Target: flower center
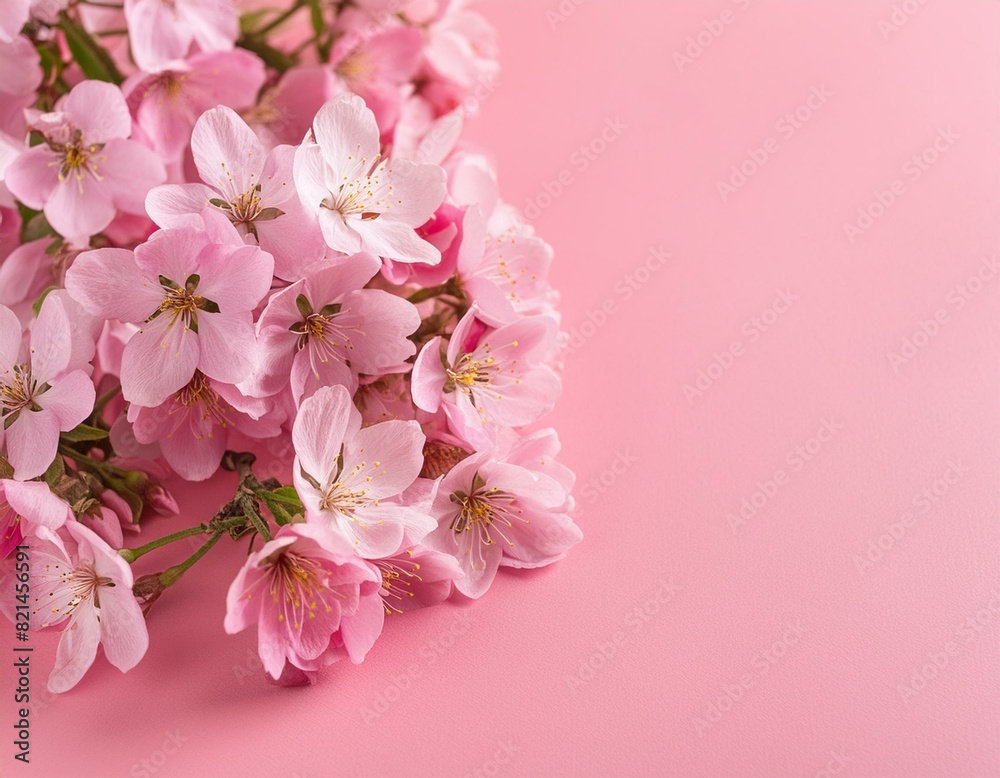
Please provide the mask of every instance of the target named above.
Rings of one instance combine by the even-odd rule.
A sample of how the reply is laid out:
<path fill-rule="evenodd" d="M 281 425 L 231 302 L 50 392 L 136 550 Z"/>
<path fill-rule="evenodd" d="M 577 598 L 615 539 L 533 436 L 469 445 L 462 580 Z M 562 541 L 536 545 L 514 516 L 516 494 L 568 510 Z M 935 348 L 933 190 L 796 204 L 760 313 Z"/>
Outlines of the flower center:
<path fill-rule="evenodd" d="M 512 528 L 514 520 L 529 523 L 521 517 L 523 510 L 516 507 L 516 496 L 495 487 L 489 487 L 477 471 L 473 478 L 471 493 L 457 492 L 450 495 L 451 502 L 459 506 L 459 511 L 452 521 L 450 528 L 457 536 L 471 530 L 474 539 L 479 541 L 481 545 L 492 545 L 495 541 L 493 536 L 494 532 L 510 546 L 515 545 L 504 533 L 504 528 Z"/>
<path fill-rule="evenodd" d="M 97 181 L 104 180 L 98 172 L 97 162 L 103 161 L 104 157 L 95 155 L 103 148 L 103 144 L 86 144 L 81 131 L 77 128 L 73 132 L 72 139 L 67 143 L 61 143 L 51 140 L 46 141 L 51 148 L 60 158 L 52 164 L 60 166 L 58 175 L 60 182 L 73 176 L 81 187 L 85 177 L 89 174 Z"/>
<path fill-rule="evenodd" d="M 211 429 L 217 426 L 225 430 L 228 425 L 227 415 L 229 408 L 221 399 L 219 395 L 212 387 L 207 377 L 200 371 L 196 370 L 192 379 L 186 386 L 176 393 L 174 405 L 168 413 L 172 414 L 178 412 L 194 412 L 197 406 L 201 406 L 201 421 L 211 421 Z M 213 433 L 210 429 L 208 433 L 208 438 L 213 438 Z"/>
<path fill-rule="evenodd" d="M 473 388 L 484 388 L 489 385 L 496 370 L 494 366 L 495 360 L 491 355 L 479 360 L 473 358 L 471 354 L 464 354 L 454 367 L 446 369 L 448 380 L 444 391 L 453 391 L 459 387 L 468 394 L 472 393 Z"/>
<path fill-rule="evenodd" d="M 27 363 L 13 366 L 12 371 L 12 381 L 0 384 L 0 417 L 4 417 L 4 429 L 11 425 L 18 414 L 24 409 L 38 410 L 34 403 L 35 398 L 47 389 L 47 385 L 38 386 L 37 381 L 33 380 L 30 367 Z"/>
<path fill-rule="evenodd" d="M 338 64 L 335 69 L 337 74 L 350 83 L 355 84 L 369 80 L 375 73 L 375 68 L 370 58 L 360 51 L 352 54 L 347 57 Z"/>
<path fill-rule="evenodd" d="M 378 164 L 378 155 L 369 174 L 340 185 L 336 193 L 332 192 L 320 203 L 320 207 L 338 213 L 343 217 L 355 216 L 364 221 L 374 220 L 392 208 L 391 200 L 395 190 L 392 184 L 382 184 L 382 177 L 386 163 Z M 367 165 L 367 157 L 363 157 L 360 165 Z"/>
<path fill-rule="evenodd" d="M 327 598 L 342 596 L 323 585 L 319 579 L 323 571 L 316 561 L 292 552 L 283 552 L 273 561 L 267 576 L 269 594 L 275 604 L 281 602 L 284 607 L 278 614 L 278 623 L 285 623 L 289 605 L 292 606 L 291 615 L 292 627 L 297 630 L 302 628 L 304 618 L 314 619 L 317 608 L 322 607 L 327 613 L 333 609 Z"/>

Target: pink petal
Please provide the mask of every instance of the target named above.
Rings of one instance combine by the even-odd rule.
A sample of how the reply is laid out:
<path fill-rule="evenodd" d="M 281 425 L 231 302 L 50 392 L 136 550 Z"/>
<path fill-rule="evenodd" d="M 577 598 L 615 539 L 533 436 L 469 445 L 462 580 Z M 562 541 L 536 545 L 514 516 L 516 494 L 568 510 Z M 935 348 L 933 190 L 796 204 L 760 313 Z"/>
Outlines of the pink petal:
<path fill-rule="evenodd" d="M 310 475 L 322 485 L 330 481 L 346 434 L 353 406 L 349 393 L 341 385 L 322 388 L 302 403 L 293 426 L 293 442 L 299 465 L 296 469 L 296 476 L 300 468 Z"/>
<path fill-rule="evenodd" d="M 59 183 L 57 169 L 53 164 L 57 159 L 56 154 L 43 144 L 25 150 L 4 171 L 4 182 L 10 191 L 16 198 L 29 207 L 37 210 L 42 208 Z"/>
<path fill-rule="evenodd" d="M 411 225 L 383 217 L 377 219 L 363 222 L 352 220 L 352 227 L 361 236 L 362 244 L 360 248 L 382 257 L 388 258 L 401 262 L 417 262 L 435 265 L 441 261 L 441 252 L 430 243 L 419 237 Z M 321 219 L 321 226 L 331 225 L 331 219 Z M 327 212 L 332 216 L 338 216 L 331 212 Z"/>
<path fill-rule="evenodd" d="M 100 639 L 101 628 L 97 618 L 96 610 L 90 603 L 82 603 L 74 611 L 74 615 L 63 630 L 57 649 L 55 665 L 48 679 L 47 689 L 55 694 L 67 691 L 76 685 L 93 663 Z"/>
<path fill-rule="evenodd" d="M 119 88 L 110 83 L 94 80 L 80 81 L 64 98 L 59 101 L 58 109 L 65 113 L 71 124 L 82 131 L 85 142 L 95 144 L 102 144 L 114 139 L 126 138 L 131 134 L 132 124 L 131 117 L 125 100 Z"/>
<path fill-rule="evenodd" d="M 202 253 L 199 271 L 201 279 L 196 293 L 216 302 L 223 313 L 250 312 L 269 291 L 273 276 L 274 264 L 272 256 L 254 246 L 243 246 L 236 248 L 229 246 L 213 246 Z"/>
<path fill-rule="evenodd" d="M 132 252 L 124 249 L 104 248 L 81 253 L 66 273 L 66 286 L 72 296 L 88 313 L 103 319 L 118 319 L 122 321 L 136 323 L 141 322 L 157 310 L 164 297 L 164 290 L 155 278 L 143 274 L 137 266 Z"/>
<path fill-rule="evenodd" d="M 167 184 L 155 187 L 149 191 L 145 201 L 145 209 L 150 218 L 160 227 L 200 227 L 202 223 L 200 214 L 209 204 L 209 200 L 217 197 L 217 193 L 206 185 L 196 183 L 194 184 Z"/>
<path fill-rule="evenodd" d="M 116 213 L 116 208 L 103 186 L 89 176 L 79 181 L 75 176 L 70 176 L 57 184 L 45 204 L 43 210 L 50 225 L 74 245 L 86 245 L 90 237 L 104 230 L 112 221 Z"/>
<path fill-rule="evenodd" d="M 101 163 L 99 170 L 104 179 L 102 186 L 107 195 L 120 210 L 132 214 L 145 215 L 144 205 L 146 197 L 151 188 L 161 184 L 166 180 L 166 172 L 160 159 L 154 152 L 135 141 L 127 140 L 112 140 L 105 147 L 103 152 L 107 159 Z"/>
<path fill-rule="evenodd" d="M 10 381 L 9 374 L 15 364 L 19 363 L 19 357 L 22 341 L 22 328 L 19 320 L 15 314 L 7 307 L 0 305 L 0 377 Z"/>
<path fill-rule="evenodd" d="M 100 616 L 101 640 L 105 655 L 110 663 L 123 672 L 130 670 L 142 659 L 148 647 L 148 632 L 142 611 L 132 592 L 131 587 L 119 584 L 112 586 L 101 586 L 100 591 Z"/>
<path fill-rule="evenodd" d="M 367 499 L 379 500 L 402 493 L 417 477 L 423 465 L 423 446 L 426 439 L 418 423 L 414 421 L 392 420 L 373 425 L 362 429 L 344 445 L 344 471 L 341 477 L 342 483 L 354 490 L 363 491 Z"/>
<path fill-rule="evenodd" d="M 10 505 L 28 524 L 33 529 L 39 526 L 45 527 L 53 531 L 57 530 L 72 518 L 69 504 L 53 494 L 46 483 L 34 481 L 19 482 L 15 481 L 4 481 L 3 485 L 5 498 Z"/>
<path fill-rule="evenodd" d="M 448 377 L 441 360 L 441 348 L 442 338 L 438 336 L 429 341 L 421 350 L 413 366 L 411 386 L 414 404 L 419 408 L 432 413 L 436 412 L 440 406 L 443 398 L 443 390 Z"/>
<path fill-rule="evenodd" d="M 69 363 L 72 348 L 71 341 L 71 326 L 65 310 L 59 303 L 57 298 L 47 296 L 31 328 L 30 358 L 33 378 L 37 379 L 39 383 L 46 383 L 66 368 Z"/>
<path fill-rule="evenodd" d="M 374 115 L 366 106 L 363 99 L 355 95 L 343 94 L 334 97 L 320 108 L 312 123 L 313 131 L 325 162 L 332 169 L 334 180 L 352 180 L 363 176 L 374 163 L 379 152 L 379 132 Z"/>
<path fill-rule="evenodd" d="M 249 311 L 233 313 L 222 312 L 213 314 L 201 313 L 198 318 L 198 333 L 197 337 L 200 348 L 199 369 L 209 377 L 223 382 L 233 384 L 241 382 L 249 376 L 254 364 L 253 358 L 256 347 L 252 316 Z"/>
<path fill-rule="evenodd" d="M 150 322 L 130 339 L 123 352 L 121 381 L 124 399 L 142 406 L 154 407 L 159 405 L 175 392 L 183 388 L 192 378 L 199 359 L 200 352 L 198 338 L 179 320 L 171 326 L 170 314 L 162 314 Z"/>
<path fill-rule="evenodd" d="M 373 646 L 381 633 L 384 624 L 385 610 L 381 599 L 377 594 L 361 598 L 357 611 L 352 616 L 344 616 L 341 621 L 340 634 L 349 657 L 353 663 L 361 663 Z"/>
<path fill-rule="evenodd" d="M 89 376 L 82 370 L 73 370 L 55 381 L 47 391 L 38 397 L 38 404 L 46 411 L 52 413 L 57 417 L 60 431 L 69 431 L 84 421 L 93 410 L 96 398 L 94 385 Z"/>
<path fill-rule="evenodd" d="M 261 142 L 240 117 L 230 108 L 221 106 L 205 112 L 197 122 L 192 133 L 191 147 L 201 180 L 222 192 L 227 201 L 235 200 L 238 195 L 252 191 L 262 180 L 262 174 L 265 162 L 265 153 Z"/>
<path fill-rule="evenodd" d="M 24 408 L 5 433 L 8 458 L 15 471 L 14 475 L 17 480 L 27 480 L 41 476 L 54 460 L 57 452 L 59 433 L 59 420 L 55 413 L 44 410 L 35 412 Z"/>

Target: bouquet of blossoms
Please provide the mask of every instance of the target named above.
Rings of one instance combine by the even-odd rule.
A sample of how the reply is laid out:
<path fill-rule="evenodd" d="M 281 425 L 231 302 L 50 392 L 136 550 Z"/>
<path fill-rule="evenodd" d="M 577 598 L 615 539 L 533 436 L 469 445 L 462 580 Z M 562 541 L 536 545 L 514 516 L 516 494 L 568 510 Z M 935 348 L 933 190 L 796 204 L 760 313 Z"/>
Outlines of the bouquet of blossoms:
<path fill-rule="evenodd" d="M 477 599 L 490 587 L 499 567 L 532 568 L 559 560 L 582 536 L 571 518 L 573 474 L 557 462 L 557 434 L 536 424 L 559 394 L 557 296 L 546 280 L 553 251 L 499 194 L 491 164 L 461 143 L 463 125 L 493 88 L 497 67 L 492 29 L 461 0 L 297 0 L 285 7 L 235 5 L 229 0 L 33 0 L 0 0 L 0 555 L 4 559 L 2 607 L 17 629 L 61 632 L 49 690 L 63 692 L 77 684 L 99 653 L 123 672 L 138 664 L 149 646 L 145 620 L 154 602 L 220 541 L 246 543 L 249 555 L 229 587 L 224 629 L 232 634 L 256 625 L 261 664 L 278 684 L 312 683 L 321 667 L 344 657 L 361 663 L 389 617 L 459 595 Z M 222 469 L 238 476 L 234 497 L 199 524 L 167 533 L 156 519 L 179 512 L 167 486 L 210 479 Z M 190 557 L 170 567 L 149 564 L 158 550 L 182 539 L 193 545 Z M 132 575 L 138 559 L 151 574 Z"/>

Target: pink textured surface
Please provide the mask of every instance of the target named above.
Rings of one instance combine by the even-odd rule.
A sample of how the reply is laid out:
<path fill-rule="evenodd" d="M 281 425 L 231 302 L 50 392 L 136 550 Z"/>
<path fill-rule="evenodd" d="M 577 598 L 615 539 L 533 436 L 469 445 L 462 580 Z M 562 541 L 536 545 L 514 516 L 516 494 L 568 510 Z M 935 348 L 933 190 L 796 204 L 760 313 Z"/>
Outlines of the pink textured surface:
<path fill-rule="evenodd" d="M 221 549 L 153 608 L 150 651 L 139 667 L 124 677 L 101 660 L 76 690 L 33 711 L 31 767 L 12 762 L 11 670 L 3 672 L 0 772 L 14 776 L 357 776 L 368 775 L 723 776 L 971 776 L 1000 774 L 1000 548 L 997 529 L 1000 368 L 999 272 L 981 263 L 998 252 L 999 6 L 990 0 L 900 4 L 917 12 L 894 19 L 892 2 L 702 2 L 506 0 L 483 5 L 501 32 L 503 76 L 471 134 L 495 155 L 508 200 L 545 206 L 534 221 L 558 251 L 554 274 L 576 349 L 566 359 L 565 395 L 552 421 L 564 438 L 564 459 L 579 472 L 579 521 L 587 538 L 564 563 L 538 573 L 504 576 L 476 605 L 448 605 L 393 620 L 364 666 L 336 665 L 316 688 L 287 690 L 265 684 L 254 657 L 255 636 L 223 634 L 224 594 L 243 550 Z M 231 486 L 183 492 L 184 523 L 209 515 Z M 759 148 L 768 160 L 725 198 L 717 185 Z M 54 653 L 55 636 L 35 636 L 34 685 L 41 690 Z M 722 32 L 679 68 L 673 53 L 711 27 Z M 878 216 L 852 240 L 844 231 L 862 208 Z M 672 256 L 653 272 L 641 269 L 660 246 Z M 561 178 L 564 192 L 546 200 L 546 183 Z M 9 652 L 13 637 L 5 623 L 0 650 Z"/>

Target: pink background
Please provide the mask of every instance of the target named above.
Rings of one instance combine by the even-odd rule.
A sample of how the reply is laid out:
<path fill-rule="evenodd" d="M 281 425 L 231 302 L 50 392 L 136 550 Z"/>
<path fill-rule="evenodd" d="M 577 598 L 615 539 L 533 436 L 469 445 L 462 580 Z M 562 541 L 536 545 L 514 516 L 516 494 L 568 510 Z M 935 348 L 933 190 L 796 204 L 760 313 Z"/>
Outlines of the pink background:
<path fill-rule="evenodd" d="M 994 0 L 902 3 L 915 12 L 894 30 L 892 2 L 703 2 L 506 0 L 482 6 L 501 31 L 503 76 L 470 133 L 495 155 L 508 200 L 545 206 L 534 221 L 558 251 L 554 275 L 575 349 L 566 357 L 565 394 L 552 420 L 564 439 L 564 459 L 580 476 L 578 520 L 587 537 L 567 561 L 542 572 L 505 576 L 475 605 L 452 604 L 393 620 L 364 666 L 336 665 L 315 688 L 287 690 L 265 684 L 254 656 L 255 636 L 223 634 L 224 593 L 243 553 L 236 545 L 214 552 L 215 570 L 200 566 L 154 607 L 149 624 L 152 646 L 141 665 L 125 677 L 101 660 L 76 690 L 33 711 L 31 768 L 13 763 L 10 671 L 3 672 L 2 774 L 56 776 L 607 776 L 979 776 L 1000 774 L 1000 545 L 998 541 L 999 276 L 980 263 L 998 252 L 999 6 Z M 183 492 L 184 524 L 209 516 L 232 485 Z M 768 149 L 766 163 L 724 199 L 717 186 L 756 149 Z M 52 662 L 55 636 L 35 636 L 34 686 L 40 691 Z M 889 204 L 852 243 L 844 230 L 879 194 Z M 674 60 L 707 25 L 722 31 L 687 65 Z M 910 161 L 938 138 L 939 147 L 923 170 Z M 906 337 L 914 343 L 904 362 L 890 363 Z M 814 94 L 794 126 L 782 117 L 803 105 Z M 650 251 L 662 247 L 672 258 L 648 263 Z M 684 394 L 703 370 L 703 392 Z M 5 623 L 0 651 L 14 643 Z"/>

